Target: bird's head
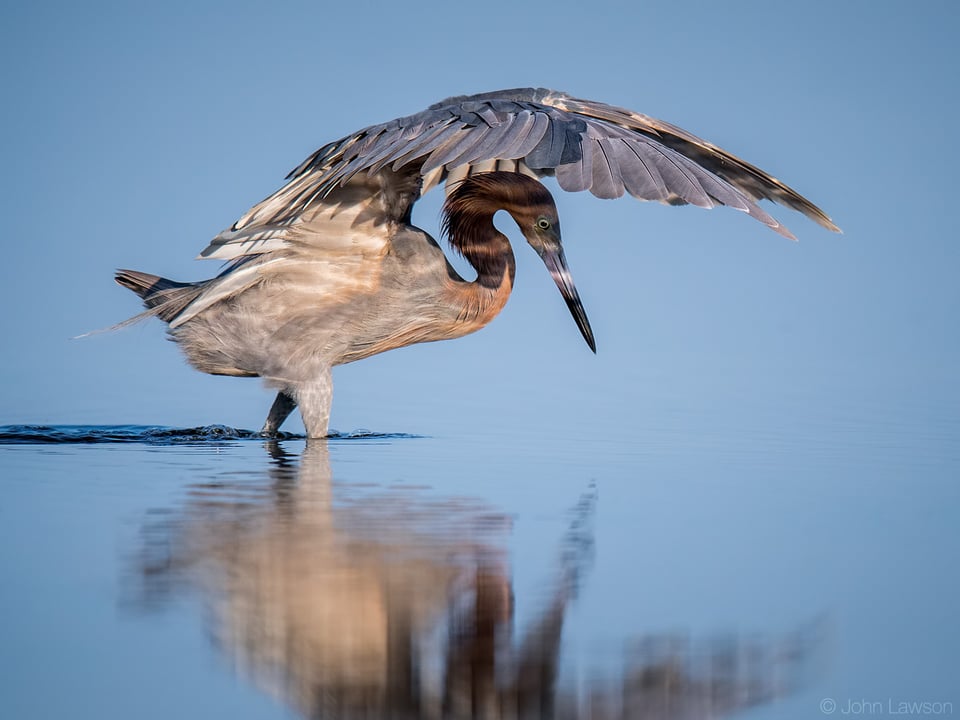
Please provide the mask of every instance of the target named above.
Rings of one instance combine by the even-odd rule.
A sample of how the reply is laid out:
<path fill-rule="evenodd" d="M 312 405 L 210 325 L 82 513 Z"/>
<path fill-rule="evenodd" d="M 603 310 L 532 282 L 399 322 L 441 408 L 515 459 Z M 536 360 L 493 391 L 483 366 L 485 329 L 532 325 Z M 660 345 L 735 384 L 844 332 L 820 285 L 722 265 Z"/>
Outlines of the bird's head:
<path fill-rule="evenodd" d="M 592 351 L 597 352 L 592 330 L 565 259 L 561 238 L 559 218 L 553 197 L 547 188 L 534 178 L 516 172 L 490 172 L 471 176 L 459 184 L 449 196 L 444 210 L 447 230 L 452 243 L 463 251 L 465 242 L 455 237 L 459 228 L 467 231 L 469 227 L 478 227 L 480 219 L 492 226 L 492 215 L 502 208 L 511 215 L 529 244 L 538 254 L 552 276 L 585 340 Z M 461 220 L 472 216 L 470 223 Z"/>
<path fill-rule="evenodd" d="M 525 178 L 540 187 L 530 199 L 535 201 L 515 206 L 507 209 L 517 223 L 530 246 L 535 250 L 547 268 L 565 301 L 580 331 L 591 350 L 595 353 L 596 347 L 593 332 L 566 261 L 561 239 L 559 217 L 552 197 L 548 190 L 536 180 Z"/>

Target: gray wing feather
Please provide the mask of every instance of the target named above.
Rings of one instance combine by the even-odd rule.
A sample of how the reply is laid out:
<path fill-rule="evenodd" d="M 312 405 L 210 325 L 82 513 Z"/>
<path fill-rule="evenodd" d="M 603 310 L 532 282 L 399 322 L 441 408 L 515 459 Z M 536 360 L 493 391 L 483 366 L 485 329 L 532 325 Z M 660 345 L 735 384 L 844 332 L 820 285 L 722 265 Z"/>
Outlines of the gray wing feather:
<path fill-rule="evenodd" d="M 662 178 L 656 168 L 647 163 L 639 141 L 625 139 L 622 143 L 625 150 L 621 157 L 620 168 L 626 190 L 633 196 L 639 199 L 648 199 L 660 201 L 666 201 L 667 192 Z M 629 153 L 634 157 L 626 157 Z"/>
<path fill-rule="evenodd" d="M 608 138 L 589 138 L 594 144 L 593 180 L 591 190 L 598 198 L 613 199 L 621 197 L 624 193 L 624 185 L 615 150 L 613 145 L 614 141 Z"/>
<path fill-rule="evenodd" d="M 546 113 L 532 113 L 533 123 L 525 122 L 523 131 L 517 135 L 515 145 L 505 148 L 503 155 L 505 159 L 525 158 L 531 150 L 538 145 L 550 125 L 550 120 Z"/>
<path fill-rule="evenodd" d="M 418 144 L 409 151 L 402 153 L 394 162 L 392 166 L 394 171 L 398 171 L 403 167 L 409 165 L 413 165 L 417 159 L 424 158 L 434 151 L 434 149 L 445 142 L 449 139 L 449 135 L 459 129 L 457 126 L 448 123 L 444 123 L 436 128 L 435 131 L 430 133 L 428 141 L 422 144 Z"/>
<path fill-rule="evenodd" d="M 465 153 L 461 155 L 459 159 L 464 162 L 472 163 L 481 158 L 486 159 L 500 158 L 513 159 L 506 154 L 510 147 L 516 143 L 515 134 L 523 133 L 532 121 L 533 116 L 527 113 L 527 117 L 521 119 L 518 115 L 512 122 L 506 120 L 495 126 L 491 127 L 481 142 L 471 148 L 469 156 Z M 457 166 L 457 159 L 447 165 L 451 170 Z"/>
<path fill-rule="evenodd" d="M 398 129 L 393 132 L 389 137 L 385 137 L 381 143 L 379 143 L 379 148 L 367 158 L 365 164 L 368 174 L 374 174 L 393 161 L 392 159 L 398 151 L 404 151 L 404 149 L 409 147 L 409 143 L 403 139 L 403 132 Z"/>
<path fill-rule="evenodd" d="M 555 175 L 562 190 L 589 191 L 600 198 L 617 198 L 626 192 L 638 199 L 706 207 L 725 205 L 745 212 L 788 238 L 791 233 L 757 206 L 756 201 L 766 199 L 797 210 L 830 230 L 839 230 L 823 211 L 775 178 L 731 154 L 675 126 L 632 111 L 547 90 L 526 88 L 453 98 L 435 104 L 423 112 L 370 127 L 323 146 L 290 173 L 287 185 L 253 208 L 213 242 L 220 258 L 230 256 L 224 245 L 236 245 L 235 256 L 262 252 L 264 237 L 273 248 L 311 207 L 350 182 L 359 173 L 393 173 L 407 181 L 382 183 L 383 188 L 405 187 L 428 176 L 431 183 L 499 166 L 497 161 L 515 160 L 513 167 L 540 177 Z M 418 196 L 405 191 L 401 198 L 380 204 L 402 219 Z"/>
<path fill-rule="evenodd" d="M 476 112 L 490 128 L 495 128 L 502 124 L 503 120 L 498 117 L 496 112 L 491 108 L 484 105 L 479 108 Z"/>
<path fill-rule="evenodd" d="M 712 203 L 697 180 L 696 175 L 685 167 L 683 162 L 673 157 L 674 153 L 668 153 L 659 148 L 647 144 L 654 164 L 658 169 L 668 192 L 667 201 L 674 204 L 683 203 L 689 203 L 702 207 L 713 207 Z"/>
<path fill-rule="evenodd" d="M 530 168 L 535 170 L 547 168 L 555 168 L 560 165 L 566 139 L 565 127 L 556 122 L 550 122 L 545 133 L 538 144 L 524 156 L 525 161 Z"/>
<path fill-rule="evenodd" d="M 592 182 L 592 172 L 591 161 L 592 145 L 578 138 L 577 143 L 580 160 L 560 165 L 555 170 L 556 179 L 563 190 L 571 192 L 578 192 L 590 189 Z"/>
<path fill-rule="evenodd" d="M 442 148 L 438 148 L 424 164 L 421 169 L 421 173 L 424 174 L 444 164 L 448 169 L 471 162 L 478 155 L 474 152 L 485 140 L 492 130 L 488 125 L 477 128 L 465 128 L 459 131 L 460 136 L 456 135 Z"/>
<path fill-rule="evenodd" d="M 827 229 L 839 232 L 838 228 L 824 212 L 798 193 L 767 173 L 724 150 L 670 123 L 624 109 L 602 103 L 577 99 L 559 94 L 554 94 L 547 101 L 574 113 L 582 114 L 606 123 L 612 123 L 655 139 L 664 146 L 669 147 L 709 172 L 724 179 L 739 192 L 754 200 L 766 199 L 799 211 Z"/>

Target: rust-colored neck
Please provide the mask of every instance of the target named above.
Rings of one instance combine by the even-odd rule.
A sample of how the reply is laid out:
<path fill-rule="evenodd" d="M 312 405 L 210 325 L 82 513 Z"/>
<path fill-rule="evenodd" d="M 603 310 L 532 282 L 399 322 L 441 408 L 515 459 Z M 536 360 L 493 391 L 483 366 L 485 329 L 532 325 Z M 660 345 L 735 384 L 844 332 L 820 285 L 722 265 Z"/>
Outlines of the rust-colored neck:
<path fill-rule="evenodd" d="M 458 337 L 475 331 L 487 325 L 504 307 L 512 291 L 515 274 L 515 259 L 509 242 L 504 235 L 494 229 L 491 221 L 489 225 L 493 231 L 481 241 L 478 236 L 472 241 L 456 247 L 477 271 L 477 279 L 472 282 L 457 281 L 447 287 L 448 299 L 456 310 L 455 322 L 449 330 L 451 337 Z"/>
<path fill-rule="evenodd" d="M 468 243 L 458 249 L 466 259 L 477 272 L 476 284 L 487 290 L 495 290 L 506 283 L 513 284 L 516 268 L 515 258 L 508 238 L 494 229 L 491 233 L 481 241 Z M 489 225 L 493 228 L 492 221 Z"/>
<path fill-rule="evenodd" d="M 497 211 L 503 209 L 511 212 L 517 199 L 511 197 L 509 191 L 511 181 L 505 178 L 513 173 L 490 173 L 465 180 L 447 199 L 443 209 L 443 225 L 451 247 L 463 256 L 477 272 L 476 284 L 491 290 L 500 287 L 508 277 L 511 286 L 515 273 L 515 259 L 509 240 L 493 225 L 493 217 Z"/>
<path fill-rule="evenodd" d="M 523 227 L 535 221 L 530 219 L 546 205 L 553 209 L 552 199 L 546 189 L 536 180 L 516 173 L 492 172 L 473 176 L 465 180 L 448 196 L 443 209 L 443 226 L 451 246 L 465 258 L 477 272 L 477 281 L 450 287 L 451 300 L 458 309 L 456 334 L 466 334 L 486 325 L 501 311 L 512 290 L 516 268 L 515 259 L 509 240 L 492 224 L 496 211 L 505 210 Z"/>

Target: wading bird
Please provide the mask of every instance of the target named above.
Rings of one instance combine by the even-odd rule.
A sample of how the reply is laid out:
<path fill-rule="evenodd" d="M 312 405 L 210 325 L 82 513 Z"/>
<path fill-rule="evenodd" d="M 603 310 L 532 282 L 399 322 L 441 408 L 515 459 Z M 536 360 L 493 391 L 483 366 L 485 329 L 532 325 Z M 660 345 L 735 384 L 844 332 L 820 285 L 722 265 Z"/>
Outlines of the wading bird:
<path fill-rule="evenodd" d="M 492 224 L 495 212 L 505 209 L 546 265 L 589 347 L 595 352 L 594 336 L 564 257 L 555 202 L 539 178 L 553 175 L 563 191 L 590 191 L 599 198 L 617 198 L 626 192 L 639 199 L 709 208 L 721 204 L 743 211 L 789 239 L 790 232 L 755 203 L 763 198 L 796 209 L 831 231 L 839 230 L 820 209 L 772 176 L 682 129 L 632 111 L 543 89 L 519 89 L 446 99 L 417 114 L 365 128 L 320 148 L 290 173 L 286 184 L 213 239 L 200 256 L 228 261 L 225 270 L 210 280 L 185 284 L 137 271 L 118 270 L 116 281 L 140 295 L 150 314 L 168 323 L 170 334 L 196 369 L 212 374 L 263 378 L 279 391 L 261 431 L 272 435 L 298 405 L 309 437 L 326 436 L 332 397 L 331 367 L 415 343 L 457 338 L 484 327 L 501 311 L 513 287 L 516 264 L 509 240 Z M 443 225 L 450 246 L 470 263 L 478 275 L 472 283 L 459 277 L 432 236 L 411 224 L 411 207 L 430 187 L 446 182 Z"/>

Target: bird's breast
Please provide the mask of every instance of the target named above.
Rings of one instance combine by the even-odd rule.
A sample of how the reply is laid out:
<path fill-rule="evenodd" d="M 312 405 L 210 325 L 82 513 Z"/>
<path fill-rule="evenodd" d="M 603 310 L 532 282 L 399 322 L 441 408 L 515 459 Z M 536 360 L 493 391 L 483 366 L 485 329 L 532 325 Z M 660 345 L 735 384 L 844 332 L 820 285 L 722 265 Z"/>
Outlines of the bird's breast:
<path fill-rule="evenodd" d="M 512 275 L 507 271 L 498 287 L 486 287 L 477 282 L 465 282 L 450 264 L 437 243 L 428 234 L 413 229 L 396 235 L 383 261 L 377 297 L 371 297 L 364 313 L 346 333 L 350 341 L 339 363 L 351 362 L 379 353 L 413 344 L 458 338 L 484 327 L 503 309 L 512 289 Z"/>

